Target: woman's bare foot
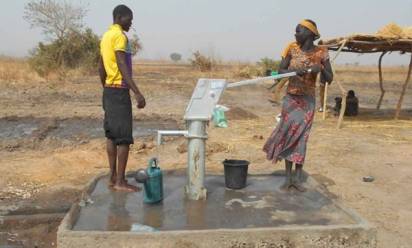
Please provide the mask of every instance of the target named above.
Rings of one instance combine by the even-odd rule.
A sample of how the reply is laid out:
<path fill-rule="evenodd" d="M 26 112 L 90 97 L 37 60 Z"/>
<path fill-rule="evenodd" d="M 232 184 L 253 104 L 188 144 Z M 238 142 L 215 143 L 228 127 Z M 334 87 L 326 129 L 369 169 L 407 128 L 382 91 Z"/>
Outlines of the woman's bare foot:
<path fill-rule="evenodd" d="M 294 183 L 290 186 L 292 186 L 297 190 L 300 192 L 306 192 L 307 190 L 306 188 L 299 183 Z"/>
<path fill-rule="evenodd" d="M 126 180 L 124 180 L 119 183 L 117 182 L 114 184 L 113 189 L 117 191 L 130 192 L 137 192 L 141 190 L 140 188 L 133 185 L 128 184 Z"/>
<path fill-rule="evenodd" d="M 288 181 L 284 181 L 286 182 L 279 188 L 283 191 L 289 191 L 289 189 L 294 185 L 290 182 Z"/>

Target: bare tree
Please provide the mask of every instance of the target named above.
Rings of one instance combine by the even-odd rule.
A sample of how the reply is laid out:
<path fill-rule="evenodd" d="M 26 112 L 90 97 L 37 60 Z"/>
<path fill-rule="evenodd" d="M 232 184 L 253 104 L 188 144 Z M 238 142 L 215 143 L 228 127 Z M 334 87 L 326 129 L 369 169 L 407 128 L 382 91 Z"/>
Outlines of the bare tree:
<path fill-rule="evenodd" d="M 86 15 L 88 11 L 85 6 L 80 5 L 74 5 L 64 0 L 30 0 L 25 6 L 24 19 L 30 23 L 32 28 L 35 27 L 41 28 L 47 36 L 60 40 L 64 38 L 70 31 L 80 31 L 83 27 L 83 19 Z"/>

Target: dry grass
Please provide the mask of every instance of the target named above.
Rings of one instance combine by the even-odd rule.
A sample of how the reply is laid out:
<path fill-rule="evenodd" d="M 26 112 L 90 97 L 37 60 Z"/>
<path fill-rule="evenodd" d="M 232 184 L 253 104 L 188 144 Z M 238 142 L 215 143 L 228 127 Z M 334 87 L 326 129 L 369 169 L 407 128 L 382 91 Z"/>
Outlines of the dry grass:
<path fill-rule="evenodd" d="M 260 73 L 259 69 L 257 66 L 251 65 L 242 65 L 244 66 L 240 66 L 236 69 L 235 70 L 233 76 L 235 78 L 252 78 L 258 76 Z"/>
<path fill-rule="evenodd" d="M 221 64 L 216 64 L 212 71 L 202 72 L 193 68 L 187 63 L 174 63 L 163 61 L 138 61 L 135 65 L 136 77 L 150 78 L 153 80 L 166 80 L 169 82 L 182 82 L 193 81 L 193 79 L 208 77 L 209 78 L 222 78 L 231 81 L 255 77 L 258 76 L 258 69 L 256 65 L 251 63 L 232 62 Z M 82 81 L 85 77 L 85 72 L 79 69 L 65 72 L 64 78 L 57 74 L 51 75 L 46 79 L 41 78 L 36 72 L 31 69 L 26 59 L 11 58 L 2 56 L 0 59 L 0 83 L 43 83 L 47 81 L 61 81 L 62 79 L 68 81 Z M 337 74 L 335 79 L 345 83 L 354 83 L 358 82 L 367 83 L 378 83 L 378 70 L 376 66 L 354 66 L 350 65 L 346 66 L 341 65 L 336 68 Z M 408 68 L 400 66 L 383 68 L 384 78 L 385 82 L 403 82 Z M 93 76 L 97 77 L 97 73 Z"/>
<path fill-rule="evenodd" d="M 336 71 L 335 80 L 339 80 L 340 82 L 347 83 L 371 83 L 378 84 L 379 81 L 378 68 L 377 66 L 354 66 L 350 65 L 348 66 L 337 66 Z M 398 66 L 388 67 L 384 66 L 382 71 L 383 75 L 384 83 L 391 82 L 395 82 L 399 83 L 399 87 L 403 83 L 406 77 L 407 73 L 407 68 L 403 66 Z"/>
<path fill-rule="evenodd" d="M 403 29 L 403 34 L 408 37 L 411 38 L 412 38 L 412 26 L 408 27 L 407 27 Z"/>
<path fill-rule="evenodd" d="M 0 82 L 10 83 L 25 82 L 38 82 L 42 80 L 30 67 L 26 59 L 13 58 L 1 56 L 0 59 Z"/>
<path fill-rule="evenodd" d="M 398 39 L 396 38 L 412 38 L 412 27 L 405 27 L 403 28 L 398 25 L 395 23 L 389 23 L 389 24 L 381 28 L 377 33 L 379 35 L 385 37 Z"/>
<path fill-rule="evenodd" d="M 197 51 L 193 53 L 193 57 L 190 61 L 193 67 L 198 69 L 203 72 L 207 72 L 212 70 L 216 63 L 213 60 L 213 59 L 202 54 L 198 51 Z"/>
<path fill-rule="evenodd" d="M 13 83 L 41 83 L 58 81 L 75 81 L 84 79 L 86 77 L 98 73 L 90 72 L 86 71 L 80 68 L 61 71 L 50 73 L 47 78 L 43 78 L 40 76 L 31 68 L 27 59 L 2 56 L 0 56 L 0 83 L 4 84 Z"/>

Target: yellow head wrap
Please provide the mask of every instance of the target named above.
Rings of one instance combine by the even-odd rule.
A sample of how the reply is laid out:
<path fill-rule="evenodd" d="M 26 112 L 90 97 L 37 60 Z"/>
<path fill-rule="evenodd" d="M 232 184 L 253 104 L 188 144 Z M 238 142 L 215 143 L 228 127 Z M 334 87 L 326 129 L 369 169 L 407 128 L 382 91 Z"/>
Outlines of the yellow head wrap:
<path fill-rule="evenodd" d="M 311 23 L 311 22 L 307 20 L 304 20 L 299 23 L 299 24 L 307 28 L 312 32 L 315 34 L 315 39 L 318 39 L 320 36 L 319 32 L 316 26 Z"/>

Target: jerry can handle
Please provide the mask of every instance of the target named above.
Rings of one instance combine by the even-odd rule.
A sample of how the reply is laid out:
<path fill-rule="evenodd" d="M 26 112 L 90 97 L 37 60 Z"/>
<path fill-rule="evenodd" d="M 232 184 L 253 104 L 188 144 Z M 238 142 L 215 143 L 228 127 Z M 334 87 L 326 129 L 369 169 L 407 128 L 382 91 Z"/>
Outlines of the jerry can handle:
<path fill-rule="evenodd" d="M 150 159 L 149 162 L 149 167 L 156 168 L 158 167 L 158 161 L 156 157 L 154 157 Z"/>

